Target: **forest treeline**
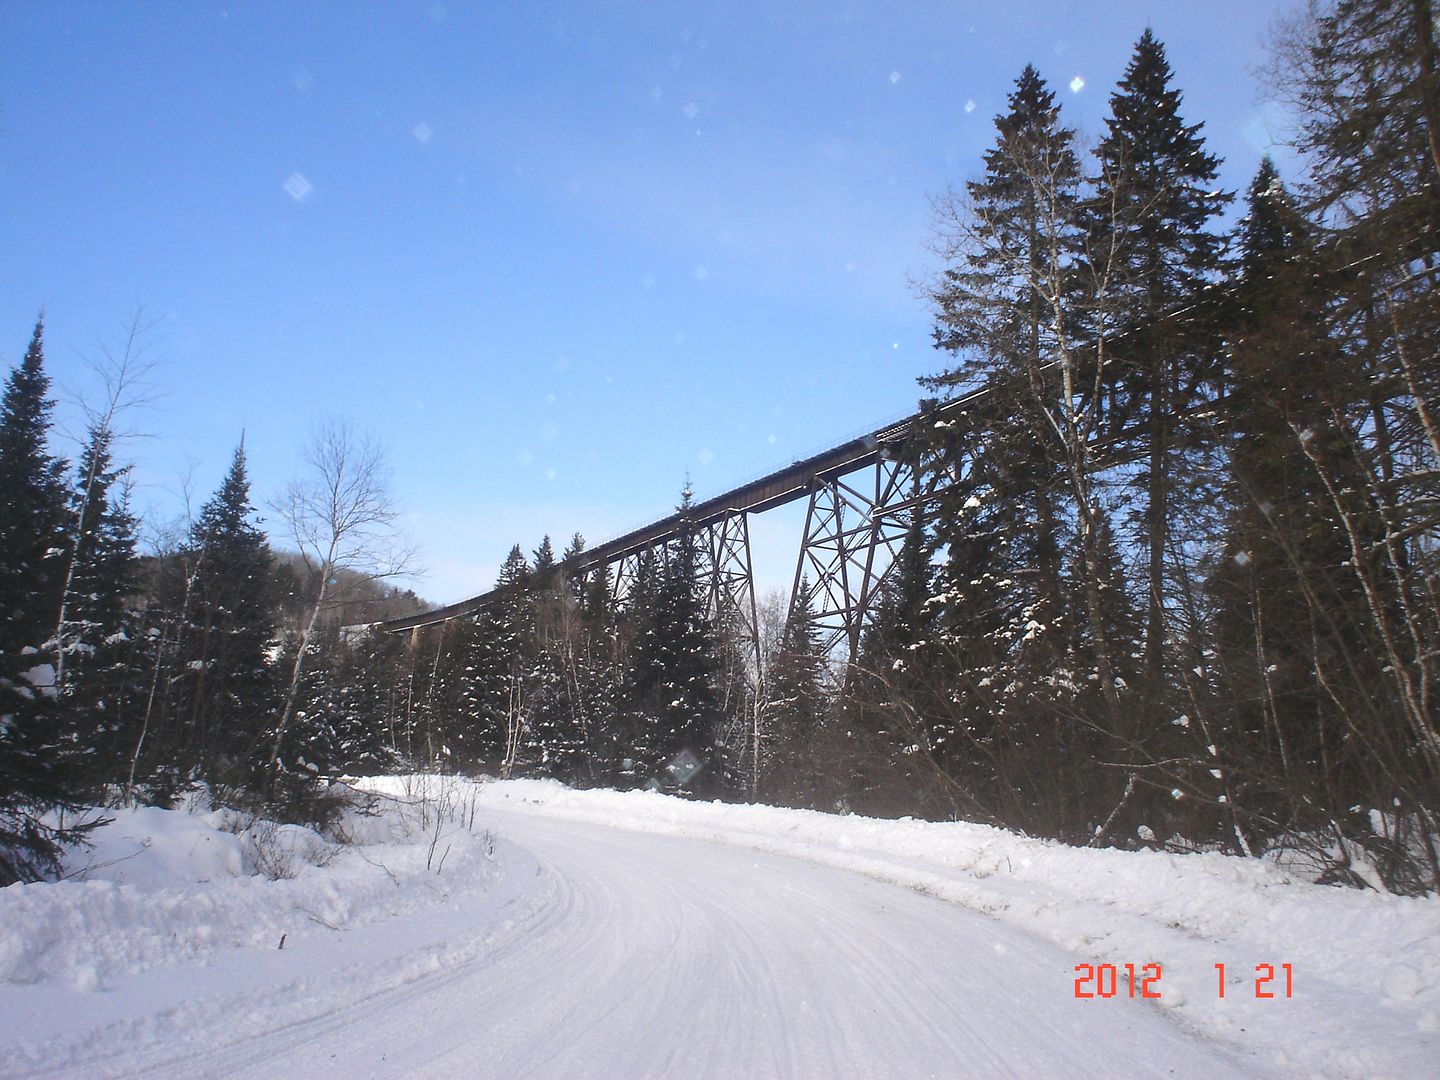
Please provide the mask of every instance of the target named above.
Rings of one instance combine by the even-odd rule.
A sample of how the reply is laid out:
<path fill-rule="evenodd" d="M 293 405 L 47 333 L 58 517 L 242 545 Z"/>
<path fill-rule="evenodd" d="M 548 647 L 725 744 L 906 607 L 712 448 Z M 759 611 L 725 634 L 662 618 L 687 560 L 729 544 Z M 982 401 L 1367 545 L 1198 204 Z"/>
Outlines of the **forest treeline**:
<path fill-rule="evenodd" d="M 1139 39 L 1093 150 L 1064 123 L 1054 97 L 1034 68 L 1019 76 L 980 176 L 937 202 L 937 245 L 945 265 L 927 287 L 949 366 L 922 381 L 941 395 L 988 384 L 992 406 L 934 425 L 915 451 L 921 474 L 943 489 L 899 564 L 888 601 L 860 659 L 860 689 L 841 705 L 841 724 L 896 740 L 927 814 L 961 814 L 1072 842 L 1201 844 L 1253 855 L 1282 844 L 1307 849 L 1323 876 L 1415 892 L 1439 886 L 1440 743 L 1436 723 L 1440 404 L 1434 285 L 1440 242 L 1440 89 L 1430 3 L 1342 1 L 1313 6 L 1278 38 L 1271 83 L 1295 113 L 1294 142 L 1309 175 L 1291 191 L 1263 160 L 1232 228 L 1201 125 L 1187 119 L 1162 46 L 1148 31 Z"/>
<path fill-rule="evenodd" d="M 758 669 L 742 633 L 711 603 L 706 546 L 685 517 L 674 541 L 645 555 L 620 589 L 604 567 L 581 577 L 547 537 L 528 559 L 517 544 L 500 573 L 500 600 L 474 616 L 397 636 L 343 616 L 340 567 L 373 580 L 372 532 L 334 558 L 318 548 L 298 566 L 276 560 L 251 513 L 242 451 L 220 489 L 171 548 L 140 557 L 103 426 L 79 461 L 64 467 L 44 449 L 48 412 L 40 332 L 7 386 L 0 431 L 5 506 L 27 508 L 0 523 L 4 716 L 0 840 L 10 878 L 45 873 L 64 820 L 34 810 L 113 798 L 164 800 L 196 782 L 308 814 L 326 776 L 410 766 L 549 776 L 577 785 L 645 786 L 841 811 L 978 820 L 1072 843 L 1304 854 L 1320 879 L 1414 893 L 1440 889 L 1440 740 L 1434 703 L 1440 668 L 1440 375 L 1434 286 L 1440 243 L 1440 99 L 1434 17 L 1429 0 L 1334 0 L 1313 6 L 1277 35 L 1270 82 L 1294 115 L 1293 145 L 1307 172 L 1289 186 L 1267 159 L 1244 194 L 1222 191 L 1201 123 L 1187 117 L 1163 46 L 1148 30 L 1139 40 L 1094 143 L 1066 125 L 1054 94 L 1033 67 L 1019 75 L 977 178 L 935 200 L 937 272 L 925 285 L 945 366 L 921 379 L 932 404 L 985 386 L 983 405 L 924 425 L 907 446 L 921 508 L 873 606 L 856 656 L 823 656 L 804 587 L 789 606 L 772 601 Z"/>
<path fill-rule="evenodd" d="M 126 469 L 113 460 L 129 384 L 133 382 L 132 349 L 104 370 L 107 400 L 85 409 L 89 424 L 83 449 L 72 462 L 50 453 L 53 401 L 45 369 L 43 320 L 0 399 L 0 716 L 0 884 L 52 876 L 64 845 L 81 841 L 97 819 L 84 808 L 141 803 L 168 805 L 204 784 L 214 803 L 325 825 L 340 806 L 326 787 L 339 762 L 385 768 L 398 762 L 364 714 L 317 708 L 317 688 L 340 661 L 341 625 L 393 616 L 424 603 L 385 581 L 404 570 L 405 552 L 391 542 L 392 517 L 380 450 L 341 423 L 322 425 L 305 450 L 306 471 L 273 506 L 299 550 L 275 552 L 257 523 L 242 441 L 220 486 L 186 523 L 162 529 L 143 552 Z"/>

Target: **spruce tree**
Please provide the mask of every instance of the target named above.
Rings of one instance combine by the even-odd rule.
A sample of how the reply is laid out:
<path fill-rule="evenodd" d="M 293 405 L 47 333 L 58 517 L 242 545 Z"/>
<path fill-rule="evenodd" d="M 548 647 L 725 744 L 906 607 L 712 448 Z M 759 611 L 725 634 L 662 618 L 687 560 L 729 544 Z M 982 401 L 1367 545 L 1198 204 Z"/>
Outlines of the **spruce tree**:
<path fill-rule="evenodd" d="M 1370 796 L 1352 801 L 1339 829 L 1369 848 L 1389 853 L 1379 868 L 1392 888 L 1440 887 L 1440 797 L 1440 735 L 1433 686 L 1440 685 L 1440 562 L 1433 542 L 1440 503 L 1440 312 L 1434 300 L 1440 257 L 1440 51 L 1432 0 L 1322 0 L 1309 8 L 1281 63 L 1290 65 L 1282 88 L 1299 109 L 1298 145 L 1311 171 L 1303 202 L 1318 224 L 1330 231 L 1316 259 L 1331 291 L 1323 325 L 1340 373 L 1350 374 L 1360 394 L 1346 397 L 1344 380 L 1326 379 L 1327 426 L 1297 430 L 1296 448 L 1325 491 L 1325 508 L 1342 527 L 1350 548 L 1344 567 L 1356 603 L 1334 611 L 1332 618 L 1370 640 L 1348 682 L 1340 713 L 1363 734 L 1350 742 L 1364 751 Z M 1350 448 L 1349 458 L 1324 453 L 1326 436 Z M 1367 655 L 1380 665 L 1373 677 L 1364 661 Z"/>
<path fill-rule="evenodd" d="M 59 558 L 64 546 L 65 496 L 61 463 L 46 450 L 53 402 L 48 398 L 49 382 L 43 368 L 43 325 L 38 322 L 23 362 L 10 374 L 0 406 L 0 605 L 0 885 L 45 878 L 56 872 L 62 844 L 79 837 L 75 829 L 60 829 L 46 819 L 46 811 L 78 804 L 79 771 L 55 696 L 54 667 L 47 661 L 46 640 L 54 629 L 59 600 Z"/>
<path fill-rule="evenodd" d="M 141 623 L 131 608 L 137 583 L 136 525 L 125 492 L 116 488 L 122 473 L 111 464 L 111 433 L 103 427 L 93 429 L 78 465 L 72 500 L 65 580 L 57 632 L 57 683 L 94 781 L 116 781 L 125 778 L 118 773 L 125 749 L 131 742 L 144 685 L 131 665 L 136 655 L 131 639 Z"/>
<path fill-rule="evenodd" d="M 583 580 L 581 594 L 581 604 L 582 616 L 593 641 L 597 642 L 605 638 L 613 638 L 615 632 L 618 615 L 613 595 L 614 583 L 609 564 L 601 563 L 593 568 Z"/>
<path fill-rule="evenodd" d="M 4 676 L 12 676 L 36 663 L 25 650 L 39 650 L 53 633 L 58 609 L 67 496 L 63 476 L 64 464 L 46 450 L 54 402 L 48 397 L 50 381 L 44 370 L 43 321 L 38 320 L 22 363 L 10 374 L 0 405 L 0 523 L 0 654 L 5 665 Z"/>
<path fill-rule="evenodd" d="M 273 560 L 266 538 L 255 522 L 243 442 L 235 451 L 229 469 L 218 491 L 203 507 L 191 529 L 189 543 L 195 566 L 185 633 L 178 659 L 177 719 L 184 729 L 190 767 L 207 779 L 250 784 L 268 715 L 276 702 L 276 682 L 268 654 L 276 635 L 269 585 Z"/>
<path fill-rule="evenodd" d="M 71 498 L 70 534 L 67 538 L 66 566 L 67 572 L 57 637 L 59 655 L 81 667 L 90 667 L 98 647 L 122 632 L 126 602 L 134 588 L 136 527 L 124 492 L 115 489 L 124 472 L 113 467 L 111 455 L 112 435 L 105 429 L 94 429 L 82 453 Z"/>
<path fill-rule="evenodd" d="M 766 802 L 816 808 L 821 807 L 828 778 L 824 774 L 832 763 L 820 751 L 829 717 L 829 704 L 824 686 L 824 659 L 814 618 L 808 579 L 802 578 L 799 593 L 788 617 L 779 649 L 769 664 L 762 727 L 769 751 L 761 765 L 759 789 Z"/>
<path fill-rule="evenodd" d="M 612 785 L 620 783 L 619 764 L 625 755 L 618 742 L 621 708 L 619 697 L 623 670 L 618 613 L 613 594 L 613 580 L 608 563 L 593 566 L 581 583 L 580 612 L 582 642 L 579 679 L 586 711 L 584 721 L 585 756 L 584 781 Z"/>
<path fill-rule="evenodd" d="M 716 667 L 714 632 L 708 618 L 700 580 L 701 560 L 700 543 L 690 520 L 691 493 L 688 487 L 682 492 L 679 527 L 665 554 L 665 562 L 649 627 L 636 640 L 632 654 L 633 683 L 629 688 L 632 742 L 630 752 L 640 776 L 661 779 L 661 770 L 679 751 L 688 750 L 704 765 L 714 764 L 716 741 L 722 719 L 719 697 L 714 683 Z M 711 791 L 717 782 L 704 772 L 687 789 Z"/>
<path fill-rule="evenodd" d="M 570 781 L 577 774 L 583 746 L 579 717 L 584 705 L 575 700 L 574 661 L 578 624 L 572 590 L 556 558 L 550 537 L 546 535 L 534 553 L 528 597 L 535 634 L 534 647 L 525 667 L 525 696 L 527 703 L 527 755 L 531 769 L 543 775 Z"/>
<path fill-rule="evenodd" d="M 1098 434 L 1095 332 L 1103 325 L 1106 278 L 1088 242 L 1087 196 L 1072 131 L 1061 124 L 1056 99 L 1034 68 L 1026 67 L 1010 97 L 982 176 L 942 208 L 942 249 L 952 262 L 933 289 L 937 345 L 956 354 L 956 365 L 921 382 L 939 391 L 986 386 L 988 396 L 973 409 L 923 425 L 918 441 L 919 463 L 942 487 L 933 516 L 934 545 L 945 554 L 937 574 L 935 648 L 922 664 L 894 656 L 886 679 L 928 679 L 931 695 L 917 701 L 905 690 L 890 705 L 885 727 L 904 737 L 918 782 L 941 810 L 975 812 L 1030 830 L 1072 834 L 1085 828 L 1045 790 L 1053 787 L 1055 749 L 1079 729 L 1101 727 L 1120 733 L 1123 715 L 1115 664 L 1127 645 L 1107 638 L 1101 542 L 1108 510 L 1097 491 L 1092 446 Z M 1092 682 L 1105 690 L 1096 716 L 1076 707 L 1076 687 Z M 1080 672 L 1074 645 L 1083 624 L 1098 647 Z"/>
<path fill-rule="evenodd" d="M 461 715 L 470 732 L 465 736 L 470 746 L 469 756 L 507 777 L 528 758 L 531 748 L 529 742 L 531 713 L 528 680 L 535 652 L 534 602 L 528 592 L 533 574 L 518 543 L 508 554 L 496 579 L 497 601 L 477 615 L 464 656 L 465 685 Z"/>
<path fill-rule="evenodd" d="M 1385 678 L 1367 603 L 1352 571 L 1349 532 L 1327 489 L 1327 481 L 1356 494 L 1364 489 L 1366 467 L 1356 452 L 1362 441 L 1335 418 L 1363 414 L 1366 383 L 1327 331 L 1328 286 L 1315 261 L 1310 228 L 1267 158 L 1249 190 L 1247 213 L 1234 234 L 1241 272 L 1230 330 L 1229 469 L 1221 550 L 1207 585 L 1215 601 L 1214 631 L 1221 737 L 1212 781 L 1201 775 L 1198 788 L 1223 788 L 1232 834 L 1260 844 L 1285 831 L 1313 829 L 1350 816 L 1349 807 L 1386 798 L 1370 788 L 1376 765 L 1363 762 L 1369 748 L 1390 739 L 1367 715 Z M 1383 547 L 1383 526 L 1367 512 L 1351 520 L 1372 552 Z"/>
<path fill-rule="evenodd" d="M 406 767 L 404 683 L 408 669 L 405 638 L 373 628 L 361 638 L 346 644 L 334 665 L 334 679 L 338 689 L 336 714 L 331 726 L 334 734 L 332 769 L 350 775 L 372 775 L 392 773 Z"/>
<path fill-rule="evenodd" d="M 547 533 L 534 552 L 531 573 L 531 586 L 538 590 L 547 589 L 552 583 L 557 571 L 557 562 L 551 539 Z"/>
<path fill-rule="evenodd" d="M 984 176 L 967 184 L 968 205 L 951 266 L 932 295 L 937 307 L 936 345 L 956 354 L 959 364 L 921 382 L 935 390 L 989 384 L 993 405 L 923 429 L 918 448 L 926 469 L 958 481 L 946 485 L 932 518 L 936 544 L 950 553 L 938 590 L 949 607 L 981 608 L 998 616 L 988 621 L 992 633 L 1009 636 L 1016 647 L 998 646 L 1000 656 L 1032 663 L 1036 670 L 1052 669 L 1063 647 L 1052 645 L 1067 618 L 1061 568 L 1068 530 L 1054 400 L 1064 394 L 1053 359 L 1065 345 L 1054 306 L 1079 289 L 1078 282 L 1053 280 L 1074 276 L 1081 250 L 1080 163 L 1073 149 L 1074 133 L 1061 125 L 1055 97 L 1033 67 L 1026 66 L 1009 98 L 1009 112 L 996 118 L 997 143 L 985 156 Z M 985 654 L 991 651 L 970 611 L 953 610 L 943 620 Z M 961 654 L 957 661 L 963 670 L 974 670 L 981 657 Z M 971 538 L 988 531 L 994 538 L 981 550 Z"/>
<path fill-rule="evenodd" d="M 577 531 L 563 552 L 560 560 L 566 567 L 566 582 L 569 587 L 571 597 L 578 604 L 583 602 L 585 587 L 584 575 L 575 564 L 583 554 L 586 548 L 586 541 L 583 535 Z"/>
<path fill-rule="evenodd" d="M 1166 655 L 1166 561 L 1172 526 L 1187 507 L 1186 494 L 1195 477 L 1179 454 L 1182 438 L 1194 438 L 1180 418 L 1196 403 L 1203 387 L 1214 381 L 1215 328 L 1191 318 L 1169 317 L 1192 302 L 1222 271 L 1223 238 L 1211 228 L 1231 197 L 1214 187 L 1220 160 L 1206 151 L 1200 123 L 1187 124 L 1180 114 L 1181 92 L 1172 86 L 1172 73 L 1163 46 L 1147 28 L 1138 41 L 1123 78 L 1110 100 L 1111 114 L 1097 152 L 1099 168 L 1091 218 L 1091 251 L 1118 253 L 1107 267 L 1115 282 L 1112 299 L 1118 307 L 1122 333 L 1115 341 L 1116 369 L 1107 379 L 1113 391 L 1111 431 L 1144 429 L 1145 469 L 1140 481 L 1145 496 L 1139 524 L 1146 569 L 1145 672 L 1152 691 L 1159 692 Z"/>

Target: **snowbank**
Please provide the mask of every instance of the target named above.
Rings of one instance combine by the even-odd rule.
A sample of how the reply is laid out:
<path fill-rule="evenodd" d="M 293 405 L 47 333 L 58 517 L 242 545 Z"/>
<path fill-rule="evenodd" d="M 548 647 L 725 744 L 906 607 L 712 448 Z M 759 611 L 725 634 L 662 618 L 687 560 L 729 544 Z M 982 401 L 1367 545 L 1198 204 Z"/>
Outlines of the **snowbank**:
<path fill-rule="evenodd" d="M 445 849 L 459 826 L 452 818 L 439 822 L 394 808 L 380 817 L 352 816 L 344 826 L 357 843 L 335 846 L 309 829 L 244 819 L 230 810 L 202 813 L 143 807 L 104 811 L 113 820 L 91 833 L 92 849 L 70 852 L 62 882 L 14 885 L 0 890 L 0 985 L 55 981 L 92 991 L 105 988 L 113 978 L 237 950 L 280 948 L 282 938 L 293 947 L 314 934 L 365 925 L 440 902 L 451 888 L 481 888 L 494 868 L 484 844 L 464 843 L 446 858 L 444 881 L 428 867 L 442 855 L 429 846 L 436 835 Z"/>

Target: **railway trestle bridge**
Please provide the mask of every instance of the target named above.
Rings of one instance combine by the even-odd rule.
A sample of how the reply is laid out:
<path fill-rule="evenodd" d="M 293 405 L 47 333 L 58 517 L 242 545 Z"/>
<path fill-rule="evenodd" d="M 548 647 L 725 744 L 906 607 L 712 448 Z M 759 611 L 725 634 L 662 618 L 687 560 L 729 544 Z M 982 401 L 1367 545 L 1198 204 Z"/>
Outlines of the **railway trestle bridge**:
<path fill-rule="evenodd" d="M 750 545 L 750 517 L 802 499 L 809 499 L 791 593 L 791 614 L 797 610 L 802 581 L 808 592 L 811 615 L 827 654 L 842 645 L 855 656 L 865 618 L 903 543 L 912 509 L 940 492 L 932 477 L 923 493 L 918 491 L 916 471 L 905 446 L 923 424 L 933 424 L 978 406 L 989 393 L 984 388 L 905 417 L 692 506 L 686 518 L 706 557 L 702 570 L 712 615 L 730 620 L 742 635 L 759 677 L 760 639 Z M 610 569 L 617 597 L 625 595 L 645 551 L 660 553 L 683 526 L 678 511 L 560 562 L 560 571 L 581 578 L 606 566 Z M 380 623 L 381 630 L 398 633 L 472 616 L 499 600 L 505 590 L 496 588 L 457 603 Z"/>

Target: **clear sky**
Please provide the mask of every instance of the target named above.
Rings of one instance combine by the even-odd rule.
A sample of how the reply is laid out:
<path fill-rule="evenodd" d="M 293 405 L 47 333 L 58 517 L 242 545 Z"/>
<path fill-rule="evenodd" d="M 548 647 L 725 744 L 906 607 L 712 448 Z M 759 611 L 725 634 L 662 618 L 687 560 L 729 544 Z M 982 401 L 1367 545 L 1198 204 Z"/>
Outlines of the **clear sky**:
<path fill-rule="evenodd" d="M 38 310 L 46 310 L 49 370 L 66 391 L 85 391 L 84 357 L 116 338 L 138 303 L 159 323 L 148 339 L 162 396 L 133 423 L 148 434 L 120 451 L 136 463 L 139 503 L 157 519 L 175 516 L 187 471 L 201 500 L 216 488 L 243 429 L 261 502 L 293 475 L 297 446 L 320 417 L 345 416 L 387 445 L 408 528 L 423 550 L 422 595 L 444 603 L 487 589 L 512 542 L 531 550 L 547 531 L 560 547 L 577 528 L 595 542 L 668 512 L 688 472 L 702 498 L 913 409 L 917 376 L 935 369 L 928 312 L 909 282 L 936 269 L 927 247 L 930 196 L 975 175 L 1015 76 L 1033 62 L 1062 97 L 1067 122 L 1096 133 L 1135 41 L 1148 24 L 1166 45 L 1189 121 L 1201 121 L 1228 188 L 1244 190 L 1272 136 L 1253 70 L 1280 2 L 1120 0 L 915 3 L 302 3 L 0 2 L 0 360 L 7 369 L 21 358 Z M 752 527 L 765 552 L 762 578 L 787 583 L 797 539 L 763 518 Z"/>

